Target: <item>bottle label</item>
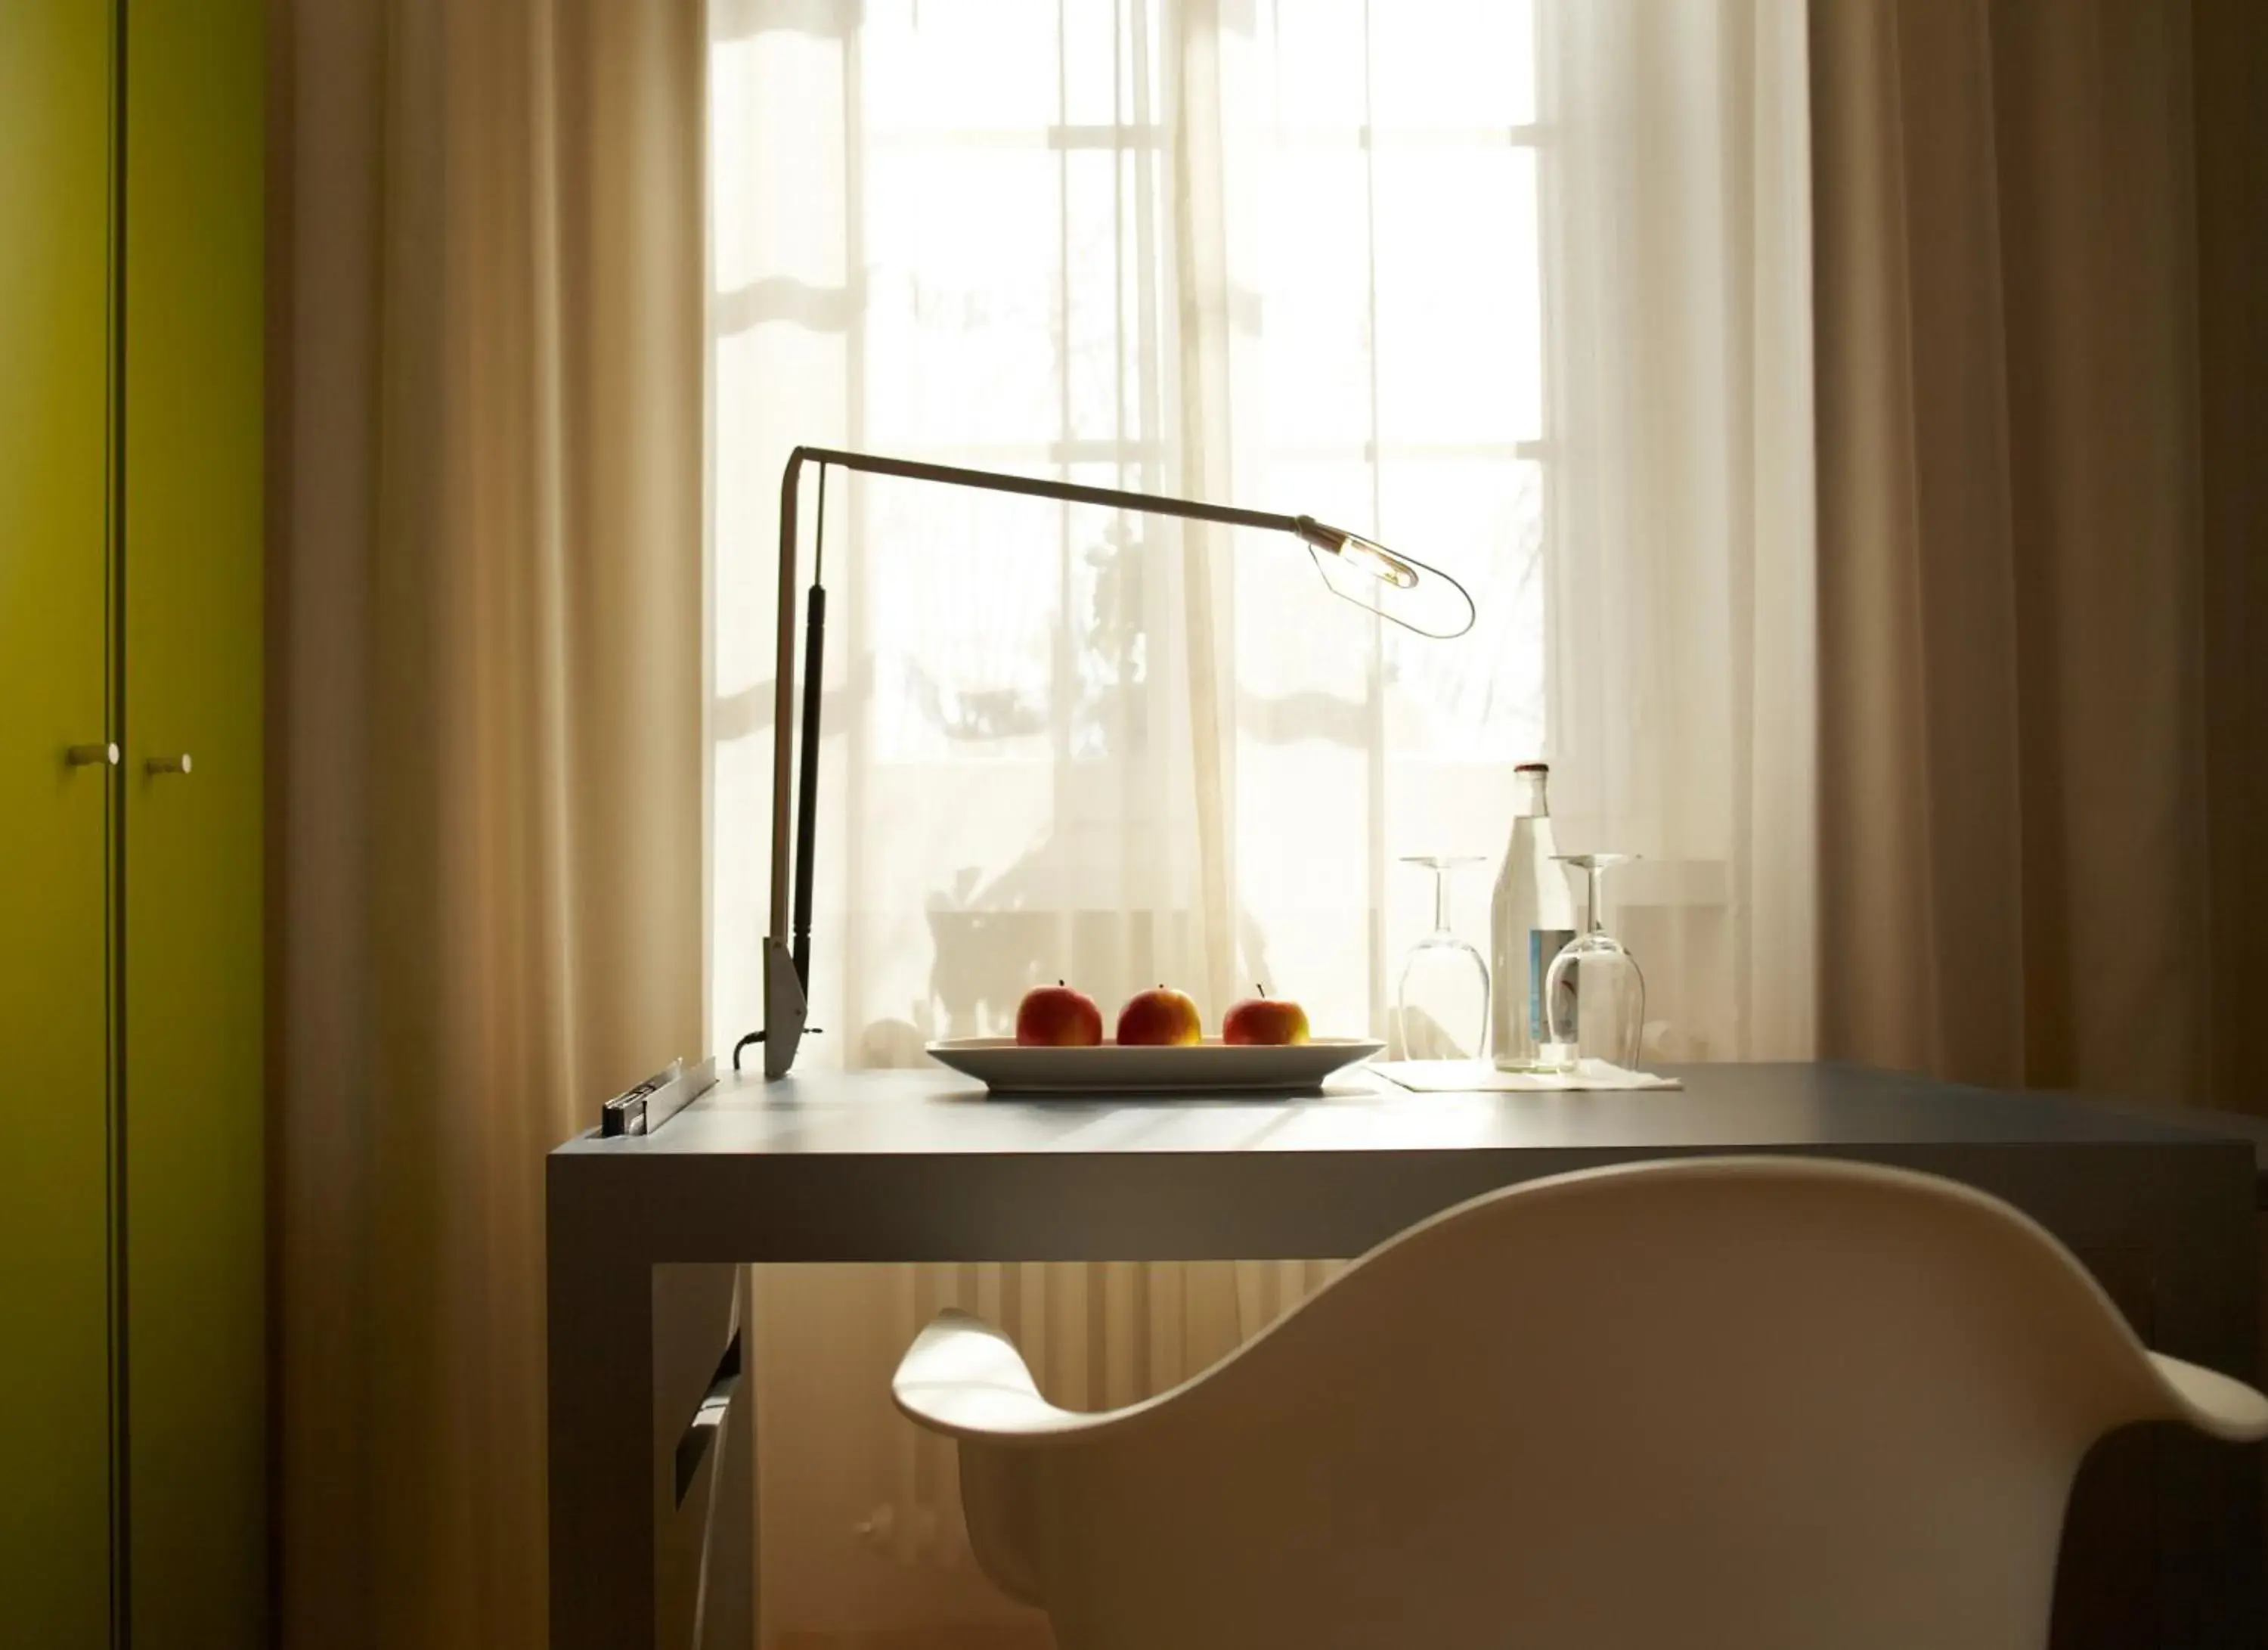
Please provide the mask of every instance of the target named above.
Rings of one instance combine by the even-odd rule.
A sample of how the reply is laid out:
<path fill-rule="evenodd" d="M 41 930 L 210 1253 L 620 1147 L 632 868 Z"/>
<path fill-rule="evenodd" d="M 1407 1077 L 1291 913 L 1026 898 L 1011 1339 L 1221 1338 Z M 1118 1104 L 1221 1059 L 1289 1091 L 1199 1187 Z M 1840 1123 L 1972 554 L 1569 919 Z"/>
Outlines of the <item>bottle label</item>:
<path fill-rule="evenodd" d="M 1528 999 L 1528 1011 L 1531 1043 L 1539 1049 L 1550 1040 L 1550 1025 L 1546 1012 L 1544 992 L 1547 975 L 1552 961 L 1575 937 L 1572 930 L 1531 930 L 1529 936 Z M 1560 1019 L 1571 1031 L 1576 1024 L 1575 972 L 1572 968 L 1560 981 L 1558 998 Z"/>

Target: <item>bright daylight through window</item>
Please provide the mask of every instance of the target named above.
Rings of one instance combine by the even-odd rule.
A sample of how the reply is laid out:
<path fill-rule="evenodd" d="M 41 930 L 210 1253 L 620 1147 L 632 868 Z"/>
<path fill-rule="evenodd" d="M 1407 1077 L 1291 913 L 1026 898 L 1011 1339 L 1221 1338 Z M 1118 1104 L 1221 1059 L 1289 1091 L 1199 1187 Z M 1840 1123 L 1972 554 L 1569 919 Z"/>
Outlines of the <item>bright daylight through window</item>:
<path fill-rule="evenodd" d="M 1104 998 L 1170 976 L 1204 998 L 1281 983 L 1334 1029 L 1381 1029 L 1401 952 L 1431 919 L 1430 893 L 1399 855 L 1501 851 L 1515 763 L 1543 748 L 1543 549 L 1550 475 L 1539 199 L 1550 182 L 1530 7 L 1493 0 L 1266 2 L 1204 27 L 1157 0 L 903 0 L 836 7 L 718 3 L 711 70 L 713 516 L 715 578 L 714 998 L 718 1030 L 747 1020 L 762 933 L 777 475 L 789 446 L 806 442 L 1309 513 L 1439 564 L 1470 586 L 1481 615 L 1473 635 L 1447 645 L 1402 636 L 1321 593 L 1297 545 L 1107 511 L 836 475 L 827 505 L 830 621 L 819 925 L 833 937 L 814 983 L 814 1061 L 904 1063 L 931 1037 L 1000 1032 L 1031 981 L 1075 973 Z M 1482 938 L 1487 894 L 1478 875 L 1461 889 L 1460 927 Z"/>

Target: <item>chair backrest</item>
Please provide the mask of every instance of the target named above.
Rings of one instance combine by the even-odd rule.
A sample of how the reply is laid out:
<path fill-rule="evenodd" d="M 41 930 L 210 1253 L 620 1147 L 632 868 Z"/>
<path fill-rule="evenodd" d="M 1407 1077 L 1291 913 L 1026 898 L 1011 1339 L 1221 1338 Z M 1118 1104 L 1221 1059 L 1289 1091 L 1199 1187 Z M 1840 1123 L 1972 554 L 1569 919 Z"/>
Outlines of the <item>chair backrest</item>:
<path fill-rule="evenodd" d="M 2092 1280 L 2044 1231 L 1989 1197 L 1920 1175 L 1813 1160 L 1714 1158 L 1633 1166 L 1537 1182 L 1478 1200 L 1412 1228 L 1356 1265 L 1271 1330 L 1176 1392 L 1091 1429 L 1006 1442 L 963 1438 L 963 1494 L 979 1556 L 998 1579 L 1047 1606 L 1062 1650 L 1538 1646 L 1556 1650 L 1722 1646 L 1746 1650 L 2010 1650 L 2044 1643 L 2059 1530 L 2071 1478 L 2091 1441 L 2123 1422 L 2178 1413 L 2164 1379 Z"/>

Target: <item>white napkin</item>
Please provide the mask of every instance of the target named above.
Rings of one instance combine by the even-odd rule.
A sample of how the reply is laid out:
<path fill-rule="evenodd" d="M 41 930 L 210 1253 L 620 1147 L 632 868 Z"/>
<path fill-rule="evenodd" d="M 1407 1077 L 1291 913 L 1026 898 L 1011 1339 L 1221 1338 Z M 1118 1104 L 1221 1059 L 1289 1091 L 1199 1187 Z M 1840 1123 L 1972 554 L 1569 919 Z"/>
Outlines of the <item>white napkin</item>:
<path fill-rule="evenodd" d="M 1683 1088 L 1679 1080 L 1620 1067 L 1601 1060 L 1586 1058 L 1571 1072 L 1551 1073 L 1499 1071 L 1486 1060 L 1428 1060 L 1375 1062 L 1366 1068 L 1408 1089 L 1423 1093 L 1459 1093 L 1485 1091 L 1537 1092 L 1613 1090 L 1657 1090 Z"/>

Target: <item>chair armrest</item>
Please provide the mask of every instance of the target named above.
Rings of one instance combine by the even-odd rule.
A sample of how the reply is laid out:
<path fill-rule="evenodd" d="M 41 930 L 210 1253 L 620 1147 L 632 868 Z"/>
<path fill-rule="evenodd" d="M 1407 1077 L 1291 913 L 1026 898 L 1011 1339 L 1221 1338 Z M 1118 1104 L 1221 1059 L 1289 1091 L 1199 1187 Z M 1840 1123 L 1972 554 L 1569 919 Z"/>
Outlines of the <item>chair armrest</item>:
<path fill-rule="evenodd" d="M 1090 1432 L 1128 1413 L 1124 1411 L 1092 1414 L 1064 1411 L 1045 1401 L 1014 1345 L 998 1330 L 968 1313 L 948 1308 L 920 1333 L 904 1356 L 892 1381 L 893 1397 L 901 1411 L 918 1425 L 950 1437 L 1002 1443 L 1039 1440 Z"/>
<path fill-rule="evenodd" d="M 2229 1441 L 2248 1442 L 2268 1437 L 2268 1398 L 2251 1387 L 2209 1369 L 2156 1352 L 2148 1352 L 2149 1361 L 2171 1402 L 2170 1418 L 2177 1418 L 2209 1434 Z"/>

